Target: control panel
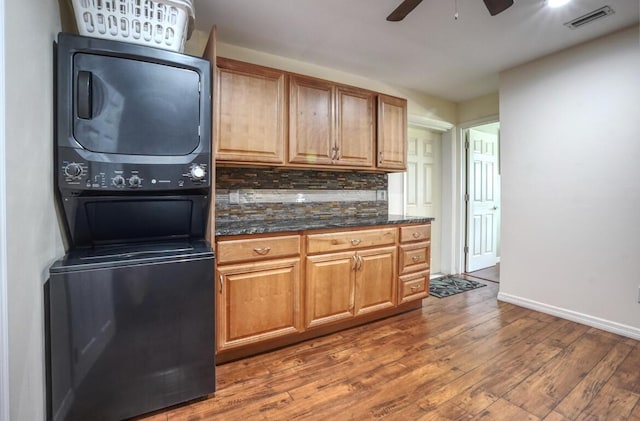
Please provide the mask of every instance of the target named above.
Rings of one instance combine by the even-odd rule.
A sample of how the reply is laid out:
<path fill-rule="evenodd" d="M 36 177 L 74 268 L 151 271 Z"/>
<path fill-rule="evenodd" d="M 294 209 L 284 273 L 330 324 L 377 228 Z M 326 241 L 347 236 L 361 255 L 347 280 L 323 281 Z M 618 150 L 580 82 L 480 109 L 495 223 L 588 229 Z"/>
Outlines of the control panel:
<path fill-rule="evenodd" d="M 178 190 L 208 187 L 210 182 L 208 163 L 204 162 L 195 162 L 187 164 L 125 164 L 81 161 L 77 156 L 71 159 L 60 158 L 59 163 L 59 179 L 58 184 L 61 189 L 101 191 L 149 191 Z"/>

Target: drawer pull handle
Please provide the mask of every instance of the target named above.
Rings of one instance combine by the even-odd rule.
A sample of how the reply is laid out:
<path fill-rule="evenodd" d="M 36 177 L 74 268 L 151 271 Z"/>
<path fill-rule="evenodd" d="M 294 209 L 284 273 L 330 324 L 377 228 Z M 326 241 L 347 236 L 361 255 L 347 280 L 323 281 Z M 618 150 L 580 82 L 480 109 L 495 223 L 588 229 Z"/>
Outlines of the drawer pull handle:
<path fill-rule="evenodd" d="M 417 262 L 419 259 L 419 257 L 417 256 L 413 256 L 412 259 L 413 262 Z"/>
<path fill-rule="evenodd" d="M 257 254 L 261 255 L 265 255 L 269 253 L 271 249 L 270 247 L 262 247 L 260 248 L 254 248 L 254 250 Z"/>
<path fill-rule="evenodd" d="M 352 239 L 351 242 L 352 245 L 355 246 L 359 245 L 362 241 L 361 239 Z"/>
<path fill-rule="evenodd" d="M 411 289 L 413 291 L 415 291 L 421 288 L 421 285 L 414 285 L 416 286 L 412 286 Z"/>
<path fill-rule="evenodd" d="M 415 238 L 419 238 L 421 235 L 421 233 L 419 232 L 413 232 L 412 236 Z"/>

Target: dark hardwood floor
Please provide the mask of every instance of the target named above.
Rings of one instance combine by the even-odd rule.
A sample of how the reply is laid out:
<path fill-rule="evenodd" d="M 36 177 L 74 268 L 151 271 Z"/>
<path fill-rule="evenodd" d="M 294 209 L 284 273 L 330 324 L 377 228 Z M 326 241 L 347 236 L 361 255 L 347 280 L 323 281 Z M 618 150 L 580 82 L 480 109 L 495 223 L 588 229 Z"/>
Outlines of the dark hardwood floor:
<path fill-rule="evenodd" d="M 499 284 L 487 282 L 488 286 L 442 299 L 428 298 L 421 309 L 265 354 L 218 366 L 218 388 L 215 397 L 155 414 L 146 420 L 357 420 L 379 419 L 396 420 L 640 420 L 640 342 L 495 300 Z"/>
<path fill-rule="evenodd" d="M 482 279 L 494 282 L 500 282 L 500 265 L 499 263 L 495 265 L 484 269 L 466 273 L 466 275 L 476 278 Z"/>

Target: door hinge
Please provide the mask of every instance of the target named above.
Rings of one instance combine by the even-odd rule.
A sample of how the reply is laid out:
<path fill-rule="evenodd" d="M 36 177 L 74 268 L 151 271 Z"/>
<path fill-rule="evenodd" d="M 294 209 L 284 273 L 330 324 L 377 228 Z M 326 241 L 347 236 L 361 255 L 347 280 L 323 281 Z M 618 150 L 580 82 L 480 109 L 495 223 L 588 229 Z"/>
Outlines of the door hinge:
<path fill-rule="evenodd" d="M 464 198 L 465 202 L 468 202 L 470 198 L 469 194 L 467 193 L 465 193 Z"/>
<path fill-rule="evenodd" d="M 464 253 L 467 254 L 468 254 L 469 250 L 468 246 L 464 246 Z"/>

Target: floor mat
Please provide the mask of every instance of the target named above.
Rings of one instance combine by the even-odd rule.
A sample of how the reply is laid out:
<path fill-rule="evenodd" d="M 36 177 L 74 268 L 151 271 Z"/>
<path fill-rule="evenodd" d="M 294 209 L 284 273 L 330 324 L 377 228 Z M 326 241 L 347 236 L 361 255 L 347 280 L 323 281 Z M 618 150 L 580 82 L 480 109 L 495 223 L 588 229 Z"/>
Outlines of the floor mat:
<path fill-rule="evenodd" d="M 486 285 L 482 283 L 453 276 L 445 276 L 447 277 L 438 278 L 430 280 L 430 295 L 440 298 L 449 296 L 470 290 L 486 286 Z"/>

